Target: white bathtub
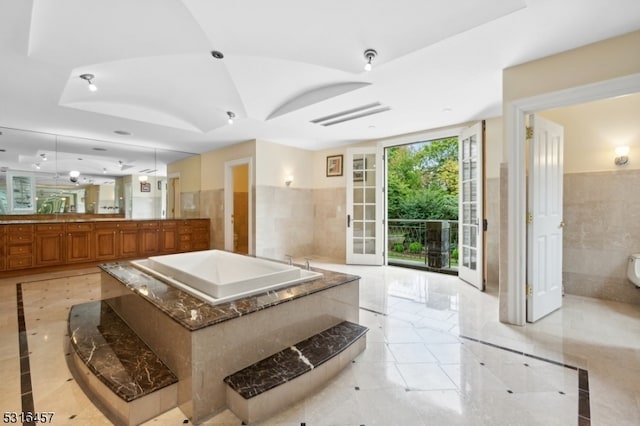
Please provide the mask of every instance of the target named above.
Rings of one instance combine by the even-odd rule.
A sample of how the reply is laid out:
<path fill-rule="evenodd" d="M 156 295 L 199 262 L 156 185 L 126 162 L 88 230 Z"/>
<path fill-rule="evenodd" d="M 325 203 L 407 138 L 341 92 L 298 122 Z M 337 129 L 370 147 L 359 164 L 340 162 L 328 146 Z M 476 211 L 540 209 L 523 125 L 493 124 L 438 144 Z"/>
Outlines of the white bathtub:
<path fill-rule="evenodd" d="M 232 253 L 218 250 L 201 251 L 150 257 L 144 260 L 132 261 L 135 266 L 191 294 L 212 304 L 221 303 L 323 277 L 321 273 L 310 271 L 291 265 Z"/>

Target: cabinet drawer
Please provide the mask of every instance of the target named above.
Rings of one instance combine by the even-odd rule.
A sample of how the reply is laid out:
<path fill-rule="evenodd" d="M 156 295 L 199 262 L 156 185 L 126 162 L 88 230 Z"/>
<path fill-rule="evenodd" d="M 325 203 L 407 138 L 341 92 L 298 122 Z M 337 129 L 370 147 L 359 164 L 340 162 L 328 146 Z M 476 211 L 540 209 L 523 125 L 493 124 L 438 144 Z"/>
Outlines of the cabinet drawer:
<path fill-rule="evenodd" d="M 33 263 L 32 257 L 19 256 L 17 257 L 9 257 L 7 260 L 7 269 L 19 269 L 29 267 L 31 267 Z"/>
<path fill-rule="evenodd" d="M 117 226 L 120 229 L 137 229 L 138 227 L 138 223 L 134 222 L 120 222 L 122 223 L 118 223 Z"/>
<path fill-rule="evenodd" d="M 181 242 L 186 241 L 191 241 L 192 237 L 191 234 L 180 234 L 179 239 Z"/>
<path fill-rule="evenodd" d="M 10 233 L 7 237 L 7 241 L 10 243 L 31 242 L 33 241 L 33 234 L 12 234 Z"/>
<path fill-rule="evenodd" d="M 118 224 L 111 222 L 107 222 L 109 223 L 97 223 L 94 225 L 95 229 L 110 229 L 115 230 L 118 228 Z"/>
<path fill-rule="evenodd" d="M 10 256 L 31 255 L 33 252 L 33 245 L 31 244 L 13 244 L 7 246 L 7 255 Z"/>
<path fill-rule="evenodd" d="M 40 225 L 36 225 L 36 232 L 63 232 L 64 230 L 64 224 L 38 224 Z"/>
<path fill-rule="evenodd" d="M 10 234 L 15 233 L 13 234 L 33 233 L 34 231 L 34 225 L 8 225 L 6 229 L 7 233 Z"/>
<path fill-rule="evenodd" d="M 193 241 L 204 242 L 208 241 L 209 239 L 209 231 L 207 228 L 206 230 L 194 231 L 193 236 Z"/>
<path fill-rule="evenodd" d="M 70 223 L 66 225 L 66 230 L 67 232 L 88 231 L 92 231 L 93 229 L 93 224 L 89 223 L 74 223 L 72 224 Z"/>
<path fill-rule="evenodd" d="M 207 241 L 197 241 L 192 243 L 192 250 L 196 251 L 201 250 L 206 250 L 210 248 Z"/>
<path fill-rule="evenodd" d="M 159 222 L 155 221 L 150 221 L 152 222 L 142 222 L 140 223 L 140 227 L 144 229 L 151 228 L 159 228 Z"/>

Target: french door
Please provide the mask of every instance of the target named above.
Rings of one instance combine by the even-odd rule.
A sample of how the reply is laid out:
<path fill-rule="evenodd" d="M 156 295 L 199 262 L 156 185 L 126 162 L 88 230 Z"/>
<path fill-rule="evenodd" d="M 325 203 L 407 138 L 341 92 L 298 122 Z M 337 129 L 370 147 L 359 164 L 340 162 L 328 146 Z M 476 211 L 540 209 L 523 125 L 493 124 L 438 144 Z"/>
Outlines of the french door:
<path fill-rule="evenodd" d="M 384 261 L 383 248 L 383 201 L 382 184 L 383 166 L 378 148 L 371 148 L 352 148 L 347 151 L 345 161 L 345 169 L 347 180 L 347 208 L 346 223 L 347 227 L 346 262 L 350 264 L 382 265 Z"/>
<path fill-rule="evenodd" d="M 483 222 L 484 224 L 483 209 L 483 123 L 479 122 L 473 126 L 463 129 L 459 141 L 459 258 L 458 274 L 459 278 L 471 284 L 479 289 L 484 291 L 484 259 L 483 255 L 484 241 Z"/>

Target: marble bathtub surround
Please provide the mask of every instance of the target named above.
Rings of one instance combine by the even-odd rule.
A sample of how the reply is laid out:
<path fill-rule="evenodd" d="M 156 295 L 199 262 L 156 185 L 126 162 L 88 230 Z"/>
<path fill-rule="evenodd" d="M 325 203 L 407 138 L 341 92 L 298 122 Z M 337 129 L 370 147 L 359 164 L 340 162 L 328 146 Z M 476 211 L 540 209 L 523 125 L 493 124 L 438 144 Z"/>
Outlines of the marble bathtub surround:
<path fill-rule="evenodd" d="M 126 262 L 99 265 L 102 270 L 127 288 L 152 304 L 188 330 L 193 331 L 226 321 L 321 291 L 350 282 L 359 280 L 357 276 L 314 268 L 310 270 L 323 273 L 323 279 L 311 281 L 290 287 L 270 291 L 265 293 L 247 297 L 234 301 L 217 305 L 211 305 L 197 298 L 139 270 Z M 119 286 L 103 286 L 103 298 L 109 298 L 118 295 L 130 294 Z"/>
<path fill-rule="evenodd" d="M 322 270 L 323 278 L 275 291 L 213 306 L 147 275 L 127 263 L 103 265 L 101 278 L 102 296 L 109 305 L 162 360 L 178 377 L 178 405 L 183 413 L 195 423 L 199 423 L 226 408 L 226 387 L 223 378 L 266 357 L 343 321 L 359 322 L 359 282 L 357 276 Z"/>

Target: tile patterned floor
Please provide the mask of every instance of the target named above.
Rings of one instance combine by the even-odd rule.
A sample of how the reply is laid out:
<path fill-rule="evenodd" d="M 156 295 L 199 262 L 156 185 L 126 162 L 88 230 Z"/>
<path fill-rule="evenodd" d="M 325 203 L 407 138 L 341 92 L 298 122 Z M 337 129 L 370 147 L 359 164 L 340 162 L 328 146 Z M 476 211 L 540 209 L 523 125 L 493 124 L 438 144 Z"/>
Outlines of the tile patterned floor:
<path fill-rule="evenodd" d="M 538 322 L 524 327 L 508 326 L 497 321 L 498 302 L 495 290 L 481 294 L 455 277 L 393 267 L 365 267 L 334 264 L 315 259 L 314 266 L 362 275 L 360 323 L 370 328 L 367 338 L 367 349 L 346 369 L 315 394 L 261 424 L 268 425 L 570 425 L 575 424 L 614 425 L 640 425 L 640 307 L 566 295 L 563 308 Z M 73 273 L 43 275 L 0 280 L 0 400 L 4 412 L 21 411 L 23 400 L 32 397 L 34 410 L 55 412 L 53 424 L 110 424 L 74 381 L 67 367 L 63 342 L 70 305 L 100 298 L 99 287 L 92 269 L 83 269 Z M 21 283 L 25 331 L 32 393 L 22 396 L 21 389 L 29 389 L 21 375 L 18 314 L 17 283 Z M 147 422 L 151 425 L 181 425 L 186 419 L 178 408 Z M 240 421 L 228 410 L 203 423 L 207 425 L 241 425 Z M 588 394 L 578 389 L 584 386 L 588 378 Z"/>

